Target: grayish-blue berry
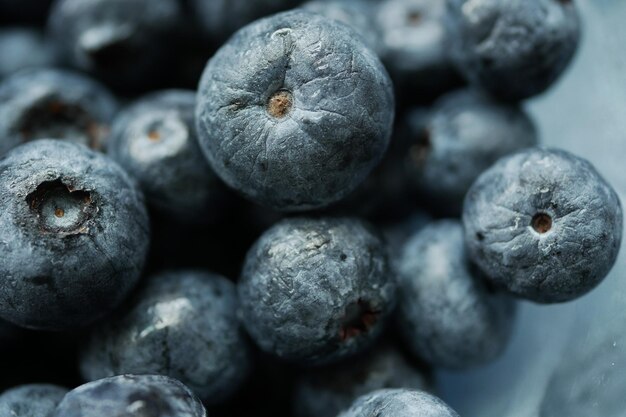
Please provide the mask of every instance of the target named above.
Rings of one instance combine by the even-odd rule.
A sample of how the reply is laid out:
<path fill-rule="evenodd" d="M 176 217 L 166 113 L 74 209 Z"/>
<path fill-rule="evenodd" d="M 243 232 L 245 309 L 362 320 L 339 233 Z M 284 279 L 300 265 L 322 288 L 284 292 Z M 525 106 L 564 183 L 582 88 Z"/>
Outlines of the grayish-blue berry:
<path fill-rule="evenodd" d="M 36 28 L 22 27 L 9 27 L 4 29 L 0 29 L 0 80 L 20 70 L 28 68 L 51 66 L 55 65 L 57 59 L 55 49 L 52 42 L 47 39 Z"/>
<path fill-rule="evenodd" d="M 39 384 L 31 384 L 16 387 L 3 392 L 0 396 L 0 416 L 5 417 L 49 417 L 54 411 L 68 391 L 67 389 L 55 385 Z"/>
<path fill-rule="evenodd" d="M 431 395 L 421 391 L 405 389 L 383 389 L 368 394 L 361 397 L 355 401 L 350 409 L 338 416 L 341 417 L 369 417 L 373 416 L 380 417 L 460 417 L 457 413 L 437 397 Z"/>

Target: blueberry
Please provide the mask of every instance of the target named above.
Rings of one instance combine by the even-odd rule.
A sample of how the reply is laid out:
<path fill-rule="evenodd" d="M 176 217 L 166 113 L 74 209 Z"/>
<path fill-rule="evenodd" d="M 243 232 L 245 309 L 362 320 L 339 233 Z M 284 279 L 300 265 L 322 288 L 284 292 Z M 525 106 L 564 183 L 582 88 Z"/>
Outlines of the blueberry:
<path fill-rule="evenodd" d="M 177 379 L 184 383 L 206 403 L 221 403 L 244 382 L 251 367 L 251 353 L 237 317 L 238 302 L 235 286 L 223 277 L 209 273 L 190 271 L 179 271 L 160 274 L 149 279 L 147 286 L 138 293 L 129 310 L 116 320 L 107 322 L 94 330 L 89 342 L 83 352 L 81 363 L 82 374 L 88 381 L 124 373 L 166 375 Z"/>
<path fill-rule="evenodd" d="M 182 7 L 177 0 L 160 0 L 156 2 L 149 0 L 58 0 L 51 11 L 48 27 L 51 36 L 59 47 L 63 59 L 70 65 L 83 71 L 89 72 L 104 80 L 113 87 L 136 91 L 158 84 L 168 77 L 175 69 L 172 54 L 176 49 L 177 38 L 183 19 Z"/>
<path fill-rule="evenodd" d="M 195 92 L 183 90 L 169 90 L 151 94 L 136 102 L 117 116 L 113 124 L 107 145 L 107 153 L 138 180 L 150 204 L 158 210 L 183 222 L 201 222 L 212 216 L 211 204 L 220 199 L 219 181 L 207 164 L 198 145 L 194 126 Z"/>
<path fill-rule="evenodd" d="M 368 394 L 361 397 L 355 401 L 349 410 L 339 415 L 339 417 L 368 417 L 372 416 L 381 417 L 459 417 L 458 414 L 438 398 L 421 391 L 405 389 L 383 389 Z"/>
<path fill-rule="evenodd" d="M 601 282 L 613 266 L 621 243 L 623 216 L 620 202 L 615 192 L 590 163 L 565 151 L 551 149 L 533 148 L 502 159 L 479 177 L 468 193 L 464 204 L 463 219 L 465 238 L 469 256 L 496 285 L 504 287 L 518 296 L 544 303 L 564 302 L 582 296 Z"/>
<path fill-rule="evenodd" d="M 207 417 L 206 411 L 201 403 L 184 384 L 174 379 L 165 376 L 155 375 L 120 375 L 91 382 L 78 387 L 68 393 L 59 405 L 52 417 Z"/>
<path fill-rule="evenodd" d="M 426 101 L 460 84 L 459 78 L 449 57 L 447 47 L 447 33 L 444 17 L 446 13 L 445 1 L 419 0 L 381 0 L 376 15 L 376 26 L 381 38 L 381 45 L 380 55 L 394 81 L 398 95 L 405 101 L 413 103 Z"/>
<path fill-rule="evenodd" d="M 394 347 L 390 344 L 385 344 L 350 362 L 307 372 L 296 383 L 294 400 L 295 414 L 300 417 L 317 417 L 336 416 L 341 412 L 348 409 L 357 398 L 372 391 L 384 388 L 400 388 L 425 389 L 429 388 L 430 384 L 423 372 L 418 369 L 411 363 Z"/>
<path fill-rule="evenodd" d="M 18 71 L 26 68 L 52 66 L 56 64 L 56 53 L 52 43 L 47 40 L 37 29 L 26 27 L 8 27 L 10 28 L 0 29 L 0 80 Z"/>
<path fill-rule="evenodd" d="M 67 392 L 68 390 L 59 386 L 42 384 L 31 384 L 16 387 L 6 391 L 0 395 L 0 416 L 5 417 L 50 417 Z"/>
<path fill-rule="evenodd" d="M 359 184 L 380 160 L 387 146 L 394 114 L 394 102 L 391 83 L 383 66 L 375 55 L 349 27 L 310 12 L 294 11 L 276 15 L 251 24 L 232 37 L 209 62 L 200 85 L 197 112 L 197 127 L 201 145 L 210 163 L 218 175 L 229 185 L 254 201 L 280 210 L 303 210 L 325 206 L 342 198 Z"/>
<path fill-rule="evenodd" d="M 485 364 L 501 354 L 510 338 L 516 305 L 511 297 L 490 291 L 482 281 L 482 275 L 474 273 L 465 254 L 462 225 L 457 220 L 441 220 L 427 226 L 412 237 L 405 245 L 399 264 L 399 307 L 398 316 L 400 331 L 412 353 L 437 367 L 460 369 Z"/>
<path fill-rule="evenodd" d="M 357 32 L 365 43 L 374 51 L 379 55 L 381 51 L 381 36 L 379 32 L 376 28 L 376 2 L 372 0 L 311 0 L 301 6 L 304 10 L 322 15 L 328 18 L 336 20 L 349 26 Z"/>
<path fill-rule="evenodd" d="M 39 140 L 17 147 L 0 160 L 0 245 L 3 255 L 0 260 L 0 317 L 24 327 L 55 330 L 70 329 L 89 323 L 111 310 L 123 300 L 138 281 L 148 247 L 149 235 L 148 218 L 141 193 L 123 170 L 111 160 L 83 146 L 55 140 Z"/>
<path fill-rule="evenodd" d="M 504 156 L 537 144 L 538 136 L 533 122 L 521 108 L 515 105 L 499 103 L 485 95 L 472 90 L 462 90 L 442 97 L 428 115 L 424 116 L 423 111 L 416 109 L 406 115 L 405 128 L 402 139 L 407 149 L 404 159 L 405 174 L 422 200 L 439 212 L 457 216 L 461 211 L 465 195 L 477 177 L 499 159 Z"/>
<path fill-rule="evenodd" d="M 386 251 L 382 241 L 363 222 L 353 219 L 286 219 L 265 232 L 248 253 L 239 284 L 239 294 L 242 307 L 244 324 L 252 337 L 262 350 L 286 360 L 309 364 L 317 364 L 337 360 L 364 349 L 379 335 L 394 305 L 396 288 L 391 276 Z"/>
<path fill-rule="evenodd" d="M 245 25 L 257 19 L 280 11 L 289 9 L 296 6 L 301 0 L 212 0 L 208 1 L 204 0 L 188 0 L 205 33 L 217 43 L 223 41 L 236 31 Z"/>
<path fill-rule="evenodd" d="M 51 138 L 60 139 L 83 144 L 97 150 L 102 147 L 102 143 L 108 133 L 109 124 L 116 110 L 116 101 L 105 88 L 95 81 L 75 73 L 52 69 L 33 69 L 19 72 L 4 80 L 0 85 L 0 156 L 12 148 L 30 140 Z"/>
<path fill-rule="evenodd" d="M 581 26 L 574 2 L 569 0 L 447 0 L 451 55 L 459 71 L 472 83 L 503 99 L 510 100 L 520 100 L 542 93 L 552 85 L 571 61 L 579 42 Z"/>

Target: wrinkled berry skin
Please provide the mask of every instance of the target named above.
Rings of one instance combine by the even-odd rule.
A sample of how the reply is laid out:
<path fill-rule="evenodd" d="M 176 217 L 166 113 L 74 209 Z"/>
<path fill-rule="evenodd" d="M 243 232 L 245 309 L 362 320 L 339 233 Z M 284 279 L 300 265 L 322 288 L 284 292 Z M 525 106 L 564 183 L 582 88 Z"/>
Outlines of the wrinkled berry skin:
<path fill-rule="evenodd" d="M 459 71 L 473 84 L 502 99 L 514 101 L 525 99 L 542 93 L 552 85 L 571 61 L 578 46 L 581 32 L 581 25 L 574 1 L 546 0 L 447 0 L 451 56 Z"/>
<path fill-rule="evenodd" d="M 53 46 L 40 32 L 35 29 L 26 27 L 11 27 L 4 29 L 0 29 L 0 80 L 18 71 L 26 68 L 52 66 L 56 64 L 56 54 Z"/>
<path fill-rule="evenodd" d="M 421 391 L 404 389 L 383 389 L 365 395 L 356 400 L 350 409 L 337 417 L 368 417 L 372 416 L 381 417 L 459 417 L 459 415 L 442 401 L 436 397 Z"/>
<path fill-rule="evenodd" d="M 116 320 L 107 322 L 93 331 L 89 342 L 83 352 L 81 362 L 82 375 L 89 381 L 120 374 L 153 374 L 166 375 L 181 381 L 206 403 L 221 403 L 244 382 L 251 368 L 251 353 L 237 317 L 238 302 L 235 286 L 223 277 L 209 273 L 190 271 L 162 273 L 149 279 L 146 287 L 137 294 L 129 310 Z"/>
<path fill-rule="evenodd" d="M 510 339 L 516 309 L 513 299 L 506 295 L 490 292 L 482 281 L 482 276 L 473 272 L 465 255 L 462 224 L 455 220 L 441 220 L 427 226 L 412 237 L 405 245 L 398 266 L 399 303 L 398 316 L 400 332 L 412 353 L 437 367 L 459 369 L 481 365 L 493 360 L 502 353 Z"/>
<path fill-rule="evenodd" d="M 540 303 L 551 303 L 569 301 L 585 294 L 601 282 L 613 266 L 621 244 L 623 216 L 621 204 L 616 193 L 589 162 L 562 150 L 533 148 L 502 159 L 479 177 L 468 193 L 464 204 L 463 221 L 468 255 L 495 285 L 504 287 L 514 294 Z"/>
<path fill-rule="evenodd" d="M 116 100 L 104 87 L 97 82 L 77 73 L 53 69 L 29 69 L 17 73 L 0 83 L 0 155 L 27 141 L 53 138 L 83 144 L 93 149 L 100 150 L 108 132 L 109 126 L 117 108 Z"/>
<path fill-rule="evenodd" d="M 296 383 L 294 398 L 295 415 L 299 417 L 315 417 L 336 416 L 341 412 L 348 409 L 357 398 L 372 391 L 385 388 L 407 388 L 424 390 L 429 388 L 430 384 L 426 376 L 405 358 L 401 352 L 391 345 L 385 344 L 356 358 L 341 364 L 310 371 L 302 375 Z"/>
<path fill-rule="evenodd" d="M 169 76 L 168 72 L 174 70 L 172 52 L 177 49 L 178 37 L 183 19 L 182 7 L 177 0 L 63 0 L 59 0 L 53 5 L 48 24 L 49 33 L 59 47 L 61 58 L 71 66 L 94 75 L 113 87 L 123 89 L 127 92 L 142 90 L 158 83 Z"/>
<path fill-rule="evenodd" d="M 478 176 L 500 158 L 525 148 L 535 146 L 538 141 L 538 136 L 533 122 L 521 108 L 515 105 L 500 103 L 481 93 L 471 90 L 462 90 L 443 96 L 426 116 L 419 110 L 414 110 L 406 115 L 404 137 L 400 139 L 405 142 L 408 150 L 404 159 L 405 174 L 422 200 L 439 212 L 454 215 L 460 215 L 465 195 Z"/>
<path fill-rule="evenodd" d="M 239 286 L 239 295 L 242 308 L 244 325 L 253 339 L 262 350 L 285 360 L 306 364 L 319 364 L 335 361 L 364 349 L 379 335 L 395 303 L 396 287 L 390 273 L 386 250 L 382 242 L 365 224 L 357 219 L 290 219 L 282 221 L 264 233 L 247 254 Z"/>
<path fill-rule="evenodd" d="M 279 14 L 253 23 L 235 34 L 209 62 L 200 84 L 197 111 L 197 128 L 201 146 L 215 172 L 229 185 L 253 201 L 279 210 L 292 211 L 323 207 L 339 200 L 356 187 L 381 159 L 388 145 L 394 114 L 394 99 L 390 80 L 383 66 L 375 55 L 349 27 L 319 15 L 301 11 L 293 11 Z"/>
<path fill-rule="evenodd" d="M 83 146 L 55 140 L 39 140 L 17 147 L 0 160 L 0 250 L 3 255 L 0 259 L 0 317 L 23 327 L 46 330 L 69 330 L 89 323 L 109 312 L 121 302 L 137 283 L 147 253 L 149 238 L 148 218 L 142 194 L 124 171 L 111 160 Z"/>
<path fill-rule="evenodd" d="M 212 217 L 211 202 L 220 199 L 219 181 L 208 165 L 200 150 L 195 132 L 194 117 L 196 98 L 195 92 L 183 90 L 169 90 L 151 94 L 139 100 L 123 111 L 116 117 L 107 144 L 107 154 L 116 161 L 132 176 L 137 179 L 150 205 L 163 213 L 183 222 L 200 223 Z"/>
<path fill-rule="evenodd" d="M 78 387 L 68 393 L 58 407 L 55 413 L 50 417 L 149 417 L 207 417 L 206 411 L 201 403 L 186 386 L 177 380 L 162 375 L 120 375 L 91 382 Z"/>
<path fill-rule="evenodd" d="M 0 416 L 7 417 L 49 417 L 68 391 L 67 389 L 54 385 L 40 384 L 32 384 L 15 387 L 4 392 L 0 395 Z"/>

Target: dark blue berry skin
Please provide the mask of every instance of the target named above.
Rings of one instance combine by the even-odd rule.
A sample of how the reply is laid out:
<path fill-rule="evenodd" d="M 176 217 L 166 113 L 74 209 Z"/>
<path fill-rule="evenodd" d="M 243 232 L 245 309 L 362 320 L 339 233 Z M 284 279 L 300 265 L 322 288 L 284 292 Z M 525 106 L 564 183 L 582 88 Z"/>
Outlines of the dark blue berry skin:
<path fill-rule="evenodd" d="M 0 80 L 20 70 L 27 68 L 53 66 L 56 64 L 56 52 L 52 42 L 44 38 L 43 34 L 35 28 L 25 27 L 8 27 L 10 28 L 0 29 Z"/>
<path fill-rule="evenodd" d="M 302 0 L 257 0 L 253 1 L 245 0 L 188 0 L 194 13 L 206 35 L 215 42 L 222 42 L 239 29 L 252 21 L 277 12 L 290 9 L 296 6 Z"/>
<path fill-rule="evenodd" d="M 394 102 L 391 82 L 384 68 L 376 56 L 351 29 L 342 24 L 319 15 L 301 11 L 293 11 L 279 14 L 253 23 L 235 34 L 210 60 L 200 83 L 197 112 L 197 128 L 201 146 L 215 172 L 230 186 L 252 200 L 273 208 L 286 211 L 304 210 L 326 206 L 341 199 L 356 187 L 381 159 L 387 147 L 394 114 Z"/>
<path fill-rule="evenodd" d="M 53 69 L 29 69 L 17 73 L 5 79 L 0 85 L 0 156 L 20 144 L 31 140 L 53 138 L 82 144 L 99 151 L 108 132 L 109 126 L 117 107 L 114 97 L 101 85 L 97 82 L 77 73 Z"/>
<path fill-rule="evenodd" d="M 381 417 L 459 417 L 459 415 L 442 401 L 436 397 L 421 391 L 405 389 L 383 389 L 365 395 L 356 400 L 350 409 L 337 417 L 368 417 L 372 416 Z"/>
<path fill-rule="evenodd" d="M 183 20 L 183 12 L 178 0 L 160 0 L 156 2 L 149 0 L 58 0 L 53 6 L 48 24 L 48 30 L 58 46 L 63 60 L 73 67 L 95 75 L 113 87 L 127 91 L 139 91 L 162 82 L 175 70 L 172 54 L 177 48 L 178 36 Z"/>
<path fill-rule="evenodd" d="M 462 224 L 455 220 L 441 220 L 427 226 L 412 237 L 405 245 L 398 266 L 399 304 L 398 315 L 399 329 L 409 349 L 415 356 L 423 359 L 437 367 L 456 369 L 462 369 L 485 364 L 500 355 L 510 340 L 516 308 L 514 301 L 511 296 L 490 292 L 482 280 L 482 276 L 473 271 L 465 254 Z"/>
<path fill-rule="evenodd" d="M 303 10 L 319 14 L 331 19 L 341 22 L 349 26 L 359 34 L 364 42 L 374 51 L 380 55 L 381 49 L 381 36 L 376 27 L 376 11 L 377 2 L 373 0 L 313 0 L 305 3 L 301 6 Z"/>
<path fill-rule="evenodd" d="M 405 173 L 421 200 L 425 201 L 429 207 L 441 213 L 452 215 L 459 215 L 462 209 L 463 200 L 468 190 L 479 175 L 502 157 L 537 144 L 538 136 L 533 122 L 521 108 L 515 105 L 500 103 L 481 93 L 471 90 L 461 90 L 442 97 L 428 114 L 417 108 L 406 115 L 404 137 L 400 139 L 406 143 L 407 151 L 404 160 Z"/>
<path fill-rule="evenodd" d="M 541 94 L 553 84 L 571 61 L 579 43 L 581 26 L 574 1 L 550 0 L 447 0 L 451 55 L 459 71 L 473 84 L 502 99 L 515 101 Z"/>
<path fill-rule="evenodd" d="M 24 327 L 51 330 L 71 329 L 88 324 L 112 310 L 124 299 L 137 283 L 147 253 L 149 238 L 148 217 L 141 192 L 122 169 L 111 160 L 83 146 L 55 140 L 39 140 L 17 147 L 0 160 L 0 242 L 2 255 L 0 262 L 0 317 Z"/>
<path fill-rule="evenodd" d="M 262 350 L 283 359 L 303 364 L 321 364 L 341 359 L 364 349 L 380 334 L 395 303 L 396 287 L 390 272 L 386 249 L 380 239 L 362 221 L 351 219 L 307 219 L 286 219 L 264 233 L 247 254 L 239 286 L 239 292 L 244 324 L 255 342 Z"/>
<path fill-rule="evenodd" d="M 116 117 L 107 144 L 107 154 L 121 165 L 129 174 L 137 179 L 150 205 L 165 214 L 186 223 L 200 223 L 210 220 L 216 210 L 211 210 L 221 199 L 219 181 L 211 170 L 201 152 L 195 132 L 194 117 L 196 98 L 195 92 L 184 90 L 168 90 L 151 94 L 139 100 L 123 111 Z"/>
<path fill-rule="evenodd" d="M 136 296 L 129 309 L 116 320 L 108 322 L 93 330 L 89 342 L 84 349 L 81 360 L 82 373 L 86 380 L 93 380 L 120 374 L 155 374 L 166 375 L 179 380 L 185 384 L 208 405 L 223 402 L 245 382 L 251 367 L 251 352 L 237 316 L 238 303 L 235 285 L 219 275 L 193 271 L 163 272 L 148 279 L 147 285 Z"/>
<path fill-rule="evenodd" d="M 207 417 L 206 411 L 201 403 L 186 386 L 177 380 L 162 375 L 120 375 L 91 382 L 78 387 L 68 393 L 51 417 L 182 417 Z"/>
<path fill-rule="evenodd" d="M 464 204 L 463 219 L 468 255 L 495 285 L 504 287 L 514 294 L 540 303 L 552 303 L 568 301 L 584 295 L 601 282 L 613 266 L 621 244 L 623 217 L 621 204 L 616 193 L 589 162 L 562 150 L 532 148 L 502 159 L 479 177 L 468 193 Z"/>
<path fill-rule="evenodd" d="M 49 417 L 54 411 L 68 391 L 67 389 L 55 385 L 37 384 L 19 386 L 3 392 L 0 396 L 0 416 L 5 417 Z"/>
<path fill-rule="evenodd" d="M 347 410 L 358 397 L 376 390 L 386 388 L 407 388 L 424 390 L 430 388 L 430 383 L 425 374 L 406 359 L 403 354 L 390 344 L 384 344 L 369 352 L 346 363 L 307 372 L 302 375 L 296 383 L 294 398 L 294 414 L 299 417 L 315 417 L 336 416 L 341 412 Z"/>
<path fill-rule="evenodd" d="M 444 1 L 421 0 L 381 0 L 376 13 L 376 25 L 381 41 L 380 55 L 393 79 L 399 99 L 408 103 L 425 102 L 459 85 L 459 78 L 449 57 L 447 49 L 447 32 L 444 18 L 446 11 Z"/>

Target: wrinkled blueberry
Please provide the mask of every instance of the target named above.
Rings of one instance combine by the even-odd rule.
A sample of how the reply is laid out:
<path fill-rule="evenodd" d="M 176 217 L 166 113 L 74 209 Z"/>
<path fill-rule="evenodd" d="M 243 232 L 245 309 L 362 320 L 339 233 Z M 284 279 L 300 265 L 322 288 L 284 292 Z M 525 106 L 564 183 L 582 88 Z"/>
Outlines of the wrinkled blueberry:
<path fill-rule="evenodd" d="M 479 177 L 468 193 L 464 204 L 463 219 L 465 238 L 469 256 L 496 285 L 504 287 L 516 295 L 543 303 L 563 302 L 582 296 L 601 282 L 613 266 L 621 243 L 623 216 L 620 202 L 615 192 L 588 161 L 561 150 L 533 148 L 502 159 Z"/>
<path fill-rule="evenodd" d="M 442 220 L 427 226 L 414 235 L 405 245 L 398 265 L 399 307 L 398 316 L 400 332 L 412 353 L 438 367 L 461 369 L 484 364 L 496 358 L 506 347 L 512 333 L 515 305 L 511 297 L 496 293 L 491 293 L 482 281 L 482 275 L 474 273 L 465 254 L 462 225 L 457 220 Z"/>
<path fill-rule="evenodd" d="M 442 401 L 436 397 L 421 391 L 405 389 L 383 389 L 365 395 L 356 400 L 349 410 L 339 415 L 339 417 L 368 417 L 372 416 L 381 417 L 459 417 L 457 413 L 448 406 Z"/>
<path fill-rule="evenodd" d="M 294 402 L 295 414 L 300 417 L 317 417 L 336 416 L 341 412 L 348 409 L 357 398 L 372 391 L 385 388 L 395 388 L 428 389 L 430 384 L 425 374 L 410 363 L 396 348 L 389 344 L 385 344 L 365 354 L 346 363 L 341 364 L 310 371 L 302 375 L 296 384 Z"/>
<path fill-rule="evenodd" d="M 325 206 L 340 199 L 356 187 L 381 159 L 387 146 L 394 114 L 394 102 L 391 83 L 383 66 L 375 55 L 349 27 L 319 15 L 301 11 L 294 11 L 276 15 L 249 25 L 231 38 L 209 62 L 200 85 L 197 112 L 197 127 L 201 145 L 214 170 L 226 183 L 254 201 L 280 210 L 302 210 Z"/>
<path fill-rule="evenodd" d="M 109 124 L 116 110 L 116 101 L 106 89 L 97 82 L 77 73 L 51 69 L 34 69 L 21 71 L 6 79 L 0 85 L 0 156 L 21 143 L 37 139 L 60 139 L 85 145 L 99 151 L 108 132 Z"/>
<path fill-rule="evenodd" d="M 171 61 L 175 59 L 172 55 L 176 49 L 177 35 L 183 20 L 182 8 L 177 0 L 57 0 L 51 12 L 48 27 L 51 36 L 59 47 L 62 58 L 73 67 L 93 74 L 114 87 L 128 90 L 140 90 L 160 82 L 176 69 Z"/>
<path fill-rule="evenodd" d="M 116 320 L 105 323 L 94 330 L 82 356 L 81 363 L 82 374 L 88 381 L 120 374 L 157 374 L 170 376 L 184 383 L 206 403 L 221 403 L 243 383 L 251 367 L 250 351 L 237 317 L 238 302 L 235 286 L 223 277 L 208 273 L 189 271 L 163 273 L 148 279 L 147 286 L 138 293 L 129 310 Z"/>
<path fill-rule="evenodd" d="M 24 327 L 55 330 L 69 329 L 84 325 L 110 311 L 124 299 L 137 282 L 145 259 L 149 240 L 148 218 L 141 193 L 123 170 L 111 160 L 83 146 L 55 140 L 38 140 L 16 148 L 0 160 L 0 253 L 0 317 Z"/>
<path fill-rule="evenodd" d="M 136 102 L 117 116 L 113 124 L 111 134 L 107 142 L 107 153 L 132 175 L 137 179 L 146 195 L 148 202 L 158 210 L 183 222 L 203 222 L 212 216 L 211 203 L 215 200 L 220 200 L 219 181 L 206 162 L 198 145 L 194 126 L 195 92 L 183 90 L 169 90 L 152 94 Z"/>
<path fill-rule="evenodd" d="M 37 384 L 17 386 L 4 392 L 0 396 L 0 416 L 5 417 L 49 417 L 54 411 L 68 391 L 67 389 L 55 385 Z"/>
<path fill-rule="evenodd" d="M 201 403 L 186 386 L 177 380 L 162 375 L 120 375 L 91 382 L 78 387 L 68 393 L 59 405 L 56 411 L 51 417 L 207 417 L 206 411 Z"/>
<path fill-rule="evenodd" d="M 52 66 L 56 63 L 56 53 L 52 43 L 48 40 L 37 30 L 33 28 L 23 27 L 11 27 L 4 29 L 0 29 L 0 80 L 18 71 L 26 68 Z"/>
<path fill-rule="evenodd" d="M 407 114 L 402 140 L 406 145 L 407 151 L 404 160 L 405 174 L 423 200 L 437 212 L 457 215 L 461 212 L 464 197 L 471 185 L 481 173 L 502 157 L 522 149 L 536 145 L 538 141 L 537 133 L 532 121 L 519 106 L 500 103 L 483 94 L 470 90 L 463 90 L 443 96 L 426 116 L 421 110 L 414 110 Z"/>
<path fill-rule="evenodd" d="M 542 93 L 552 85 L 571 61 L 579 42 L 581 27 L 574 0 L 447 0 L 451 56 L 459 71 L 472 83 L 503 99 L 520 100 Z"/>
<path fill-rule="evenodd" d="M 303 363 L 316 364 L 337 360 L 364 349 L 379 335 L 394 305 L 396 287 L 390 273 L 386 250 L 381 240 L 363 222 L 353 219 L 288 219 L 279 223 L 264 233 L 248 253 L 239 284 L 239 294 L 242 307 L 244 324 L 252 337 L 262 350 L 286 360 Z"/>

